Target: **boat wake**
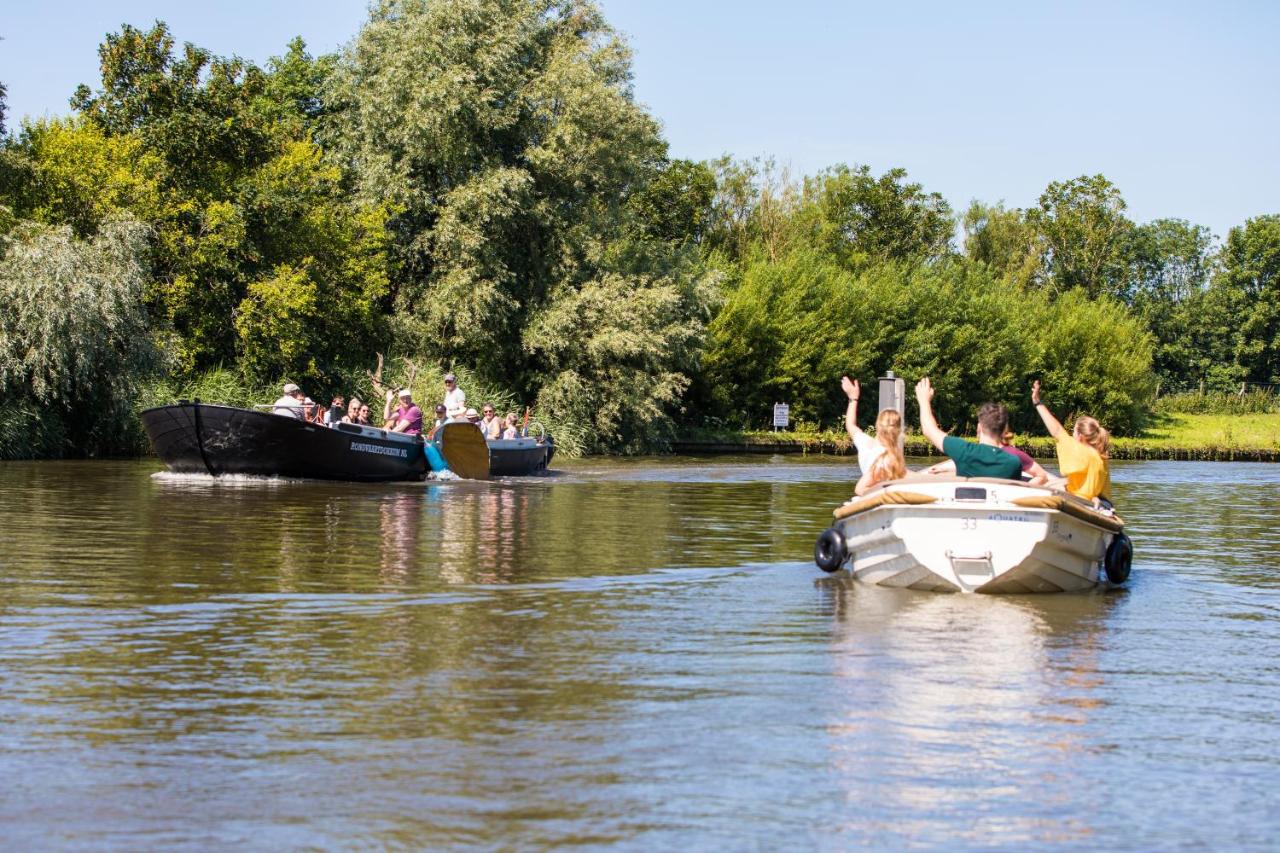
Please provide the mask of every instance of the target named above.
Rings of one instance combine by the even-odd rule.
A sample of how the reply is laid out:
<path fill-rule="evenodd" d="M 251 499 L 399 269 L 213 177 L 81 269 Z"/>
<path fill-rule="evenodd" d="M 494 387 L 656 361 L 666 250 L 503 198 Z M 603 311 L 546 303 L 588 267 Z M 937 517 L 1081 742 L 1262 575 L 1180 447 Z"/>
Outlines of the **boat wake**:
<path fill-rule="evenodd" d="M 317 482 L 300 479 L 293 479 L 261 475 L 227 474 L 216 476 L 204 474 L 162 471 L 151 474 L 152 479 L 163 483 L 234 487 L 241 486 L 284 486 L 296 483 Z"/>

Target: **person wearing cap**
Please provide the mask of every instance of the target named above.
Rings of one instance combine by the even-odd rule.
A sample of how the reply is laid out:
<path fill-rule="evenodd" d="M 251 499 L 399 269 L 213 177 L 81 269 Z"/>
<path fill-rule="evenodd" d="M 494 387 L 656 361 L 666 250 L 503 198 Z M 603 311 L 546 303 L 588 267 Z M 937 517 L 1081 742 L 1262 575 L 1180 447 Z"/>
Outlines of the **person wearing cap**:
<path fill-rule="evenodd" d="M 385 429 L 410 435 L 420 435 L 422 430 L 422 416 L 421 409 L 413 402 L 410 389 L 403 388 L 395 393 L 388 391 L 384 409 Z M 391 406 L 394 395 L 399 397 L 399 406 L 395 412 L 391 413 Z"/>
<path fill-rule="evenodd" d="M 303 402 L 305 398 L 298 385 L 290 382 L 283 386 L 283 395 L 273 405 L 272 410 L 274 414 L 293 417 L 299 419 L 304 419 Z"/>
<path fill-rule="evenodd" d="M 435 420 L 428 434 L 428 439 L 434 439 L 440 429 L 448 419 L 446 407 L 442 404 L 435 405 Z"/>
<path fill-rule="evenodd" d="M 476 409 L 472 408 L 465 409 L 464 419 L 481 430 L 482 434 L 484 431 L 484 427 L 481 421 L 481 415 Z"/>
<path fill-rule="evenodd" d="M 448 373 L 444 376 L 445 394 L 442 402 L 446 408 L 446 412 L 449 418 L 463 418 L 467 409 L 465 393 L 457 385 L 456 374 Z"/>

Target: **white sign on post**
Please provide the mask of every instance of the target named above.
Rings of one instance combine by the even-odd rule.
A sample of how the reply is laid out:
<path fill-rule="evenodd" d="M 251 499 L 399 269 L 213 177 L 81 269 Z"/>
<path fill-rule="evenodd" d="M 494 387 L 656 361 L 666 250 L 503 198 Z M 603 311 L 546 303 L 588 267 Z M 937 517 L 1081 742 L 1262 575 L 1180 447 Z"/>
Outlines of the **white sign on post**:
<path fill-rule="evenodd" d="M 789 425 L 789 405 L 784 403 L 779 403 L 774 405 L 773 414 L 773 424 L 775 431 L 779 428 L 786 429 Z"/>

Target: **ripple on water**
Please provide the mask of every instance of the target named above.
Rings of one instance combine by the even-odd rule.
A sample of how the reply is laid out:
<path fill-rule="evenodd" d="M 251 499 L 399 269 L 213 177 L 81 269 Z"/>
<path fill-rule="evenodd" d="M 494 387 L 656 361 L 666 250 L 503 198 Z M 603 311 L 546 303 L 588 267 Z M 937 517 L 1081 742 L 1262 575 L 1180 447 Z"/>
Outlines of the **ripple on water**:
<path fill-rule="evenodd" d="M 0 657 L 0 770 L 10 782 L 0 813 L 10 845 L 116 847 L 345 846 L 358 837 L 379 846 L 542 846 L 583 844 L 804 846 L 1265 847 L 1280 828 L 1272 799 L 1280 746 L 1273 689 L 1280 653 L 1276 510 L 1280 497 L 1278 466 L 1117 462 L 1114 489 L 1138 549 L 1129 588 L 1114 594 L 998 598 L 920 594 L 867 587 L 812 567 L 812 539 L 851 489 L 852 460 L 786 459 L 568 461 L 561 476 L 522 482 L 369 485 L 155 476 L 151 463 L 62 463 L 0 467 Z"/>

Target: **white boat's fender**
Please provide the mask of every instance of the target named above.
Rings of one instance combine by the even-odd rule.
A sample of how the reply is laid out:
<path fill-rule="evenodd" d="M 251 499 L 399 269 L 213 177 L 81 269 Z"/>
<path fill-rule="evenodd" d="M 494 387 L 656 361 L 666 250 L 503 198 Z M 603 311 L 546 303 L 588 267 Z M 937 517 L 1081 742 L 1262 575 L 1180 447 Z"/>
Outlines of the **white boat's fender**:
<path fill-rule="evenodd" d="M 1121 531 L 1116 533 L 1106 552 L 1104 560 L 1104 566 L 1108 580 L 1115 584 L 1122 584 L 1130 576 L 1133 552 L 1131 540 L 1125 532 Z"/>
<path fill-rule="evenodd" d="M 818 538 L 815 544 L 814 556 L 816 565 L 824 571 L 830 573 L 838 571 L 849 556 L 845 537 L 834 527 L 825 530 Z"/>

